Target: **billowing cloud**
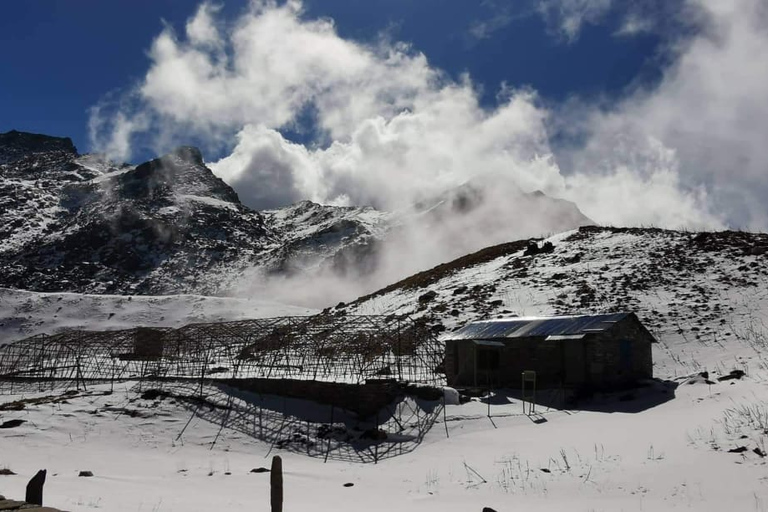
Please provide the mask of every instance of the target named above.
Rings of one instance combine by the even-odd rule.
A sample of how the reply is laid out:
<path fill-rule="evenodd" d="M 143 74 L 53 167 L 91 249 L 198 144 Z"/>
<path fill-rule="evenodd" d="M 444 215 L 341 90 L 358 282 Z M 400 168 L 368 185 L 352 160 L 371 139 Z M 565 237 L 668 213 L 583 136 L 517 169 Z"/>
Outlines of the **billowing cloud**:
<path fill-rule="evenodd" d="M 659 83 L 650 88 L 640 90 L 609 108 L 600 109 L 587 106 L 577 114 L 563 117 L 560 122 L 578 122 L 588 142 L 571 153 L 575 171 L 591 169 L 600 173 L 610 173 L 625 166 L 634 176 L 650 176 L 656 170 L 672 173 L 678 188 L 690 191 L 707 191 L 710 208 L 736 227 L 768 230 L 768 212 L 764 206 L 768 193 L 766 170 L 768 163 L 768 146 L 764 143 L 768 133 L 768 68 L 759 57 L 768 51 L 768 6 L 762 0 L 744 0 L 729 2 L 714 0 L 691 0 L 686 7 L 688 13 L 701 19 L 697 32 L 671 48 L 670 63 Z M 660 148 L 671 153 L 663 159 L 658 158 Z"/>
<path fill-rule="evenodd" d="M 361 122 L 376 116 L 397 113 L 433 89 L 432 82 L 439 80 L 439 73 L 429 67 L 424 56 L 413 52 L 405 45 L 364 46 L 338 37 L 332 20 L 304 20 L 301 16 L 301 4 L 253 1 L 248 12 L 238 19 L 226 34 L 220 35 L 214 24 L 212 8 L 204 3 L 186 26 L 186 38 L 181 38 L 170 29 L 163 31 L 153 43 L 150 53 L 152 64 L 140 89 L 140 95 L 148 107 L 165 121 L 184 125 L 203 134 L 255 124 L 276 128 L 288 126 L 306 104 L 312 103 L 319 113 L 320 127 L 335 139 L 348 137 Z"/>
<path fill-rule="evenodd" d="M 558 170 L 551 162 L 542 165 L 535 155 L 548 152 L 543 120 L 546 113 L 535 106 L 533 93 L 516 93 L 501 107 L 491 112 L 482 111 L 472 90 L 467 86 L 451 86 L 433 94 L 429 101 L 388 118 L 377 116 L 360 122 L 347 139 L 334 141 L 329 147 L 312 149 L 286 141 L 278 131 L 261 126 L 248 125 L 238 134 L 239 142 L 232 155 L 212 165 L 212 169 L 226 179 L 241 186 L 255 178 L 257 183 L 267 182 L 277 167 L 283 168 L 285 176 L 290 176 L 290 187 L 285 187 L 294 200 L 309 199 L 323 203 L 369 205 L 391 210 L 405 208 L 414 203 L 437 195 L 478 175 L 492 174 L 525 190 L 546 189 L 559 180 Z M 254 207 L 264 206 L 262 189 L 255 187 L 251 193 L 246 192 L 240 196 Z"/>
<path fill-rule="evenodd" d="M 610 104 L 574 101 L 544 108 L 535 91 L 504 86 L 494 107 L 481 107 L 477 86 L 468 75 L 454 82 L 409 45 L 382 40 L 368 45 L 340 37 L 330 19 L 306 19 L 299 1 L 278 2 L 254 0 L 247 11 L 234 21 L 220 20 L 217 8 L 205 2 L 179 35 L 167 27 L 153 42 L 147 74 L 126 99 L 94 107 L 91 126 L 94 145 L 125 158 L 134 139 L 149 134 L 162 146 L 195 135 L 230 154 L 210 166 L 236 189 L 244 202 L 255 208 L 269 208 L 305 198 L 327 204 L 368 205 L 399 211 L 469 181 L 484 188 L 485 205 L 469 217 L 448 219 L 442 227 L 407 235 L 416 267 L 444 260 L 449 255 L 546 229 L 533 212 L 521 210 L 520 192 L 543 191 L 551 196 L 573 200 L 591 218 L 604 224 L 699 228 L 740 227 L 768 229 L 766 164 L 768 160 L 768 69 L 759 58 L 768 51 L 766 5 L 760 0 L 685 0 L 668 15 L 684 15 L 691 29 L 669 40 L 661 80 Z M 561 26 L 574 36 L 585 22 L 597 23 L 610 7 L 610 1 L 547 0 L 548 7 L 573 20 Z M 659 4 L 654 0 L 633 11 L 646 29 Z M 286 134 L 300 127 L 309 113 L 311 125 L 303 141 L 289 140 Z M 403 271 L 397 253 L 387 264 Z M 578 141 L 565 149 L 560 140 Z"/>
<path fill-rule="evenodd" d="M 707 196 L 679 179 L 658 179 L 654 172 L 677 175 L 677 164 L 639 173 L 629 161 L 602 159 L 596 167 L 588 157 L 570 159 L 578 164 L 563 174 L 550 148 L 547 123 L 553 114 L 541 106 L 534 91 L 504 88 L 494 109 L 480 106 L 475 85 L 469 76 L 453 82 L 406 44 L 383 41 L 371 46 L 339 37 L 331 20 L 304 19 L 300 2 L 253 1 L 248 11 L 229 25 L 216 19 L 216 8 L 204 3 L 186 25 L 183 36 L 167 28 L 155 39 L 150 52 L 151 65 L 142 83 L 137 86 L 130 109 L 121 109 L 103 125 L 113 129 L 96 137 L 125 156 L 133 130 L 143 131 L 149 123 L 160 141 L 175 141 L 179 134 L 194 134 L 212 141 L 236 141 L 231 155 L 212 165 L 216 172 L 228 180 L 251 207 L 262 208 L 304 198 L 335 204 L 372 204 L 386 208 L 400 208 L 481 175 L 492 175 L 500 182 L 522 191 L 541 190 L 563 198 L 589 198 L 589 204 L 580 205 L 599 221 L 617 223 L 659 221 L 666 226 L 680 226 L 680 219 L 691 219 L 698 227 L 720 225 L 702 201 Z M 613 193 L 617 181 L 628 172 L 634 177 L 628 186 L 665 188 L 644 219 L 635 206 L 616 200 L 612 193 L 599 193 L 602 183 Z M 629 102 L 615 113 L 588 112 L 590 142 L 584 155 L 600 155 L 600 133 L 619 121 L 630 108 Z M 308 108 L 313 114 L 315 137 L 312 143 L 298 144 L 284 139 L 283 130 L 292 127 Z M 578 1 L 565 10 L 579 12 L 585 20 L 598 14 L 578 8 Z M 640 138 L 653 135 L 665 146 L 665 137 L 640 132 Z"/>

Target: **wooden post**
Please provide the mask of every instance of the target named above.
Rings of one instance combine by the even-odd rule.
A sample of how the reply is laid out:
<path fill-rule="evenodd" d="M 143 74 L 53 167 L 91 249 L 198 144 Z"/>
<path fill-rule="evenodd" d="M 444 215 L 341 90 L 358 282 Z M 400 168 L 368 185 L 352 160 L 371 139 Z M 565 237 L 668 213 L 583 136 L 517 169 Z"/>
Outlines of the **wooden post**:
<path fill-rule="evenodd" d="M 203 398 L 204 388 L 205 372 L 208 361 L 207 360 L 207 354 L 206 357 L 202 364 L 201 374 L 200 377 L 200 381 L 199 394 L 201 399 Z"/>
<path fill-rule="evenodd" d="M 110 384 L 110 393 L 114 393 L 114 383 L 115 379 L 116 367 L 115 357 L 112 357 L 112 362 Z"/>
<path fill-rule="evenodd" d="M 270 477 L 271 493 L 271 512 L 282 512 L 283 508 L 283 485 L 282 460 L 280 456 L 274 456 L 272 460 Z"/>
<path fill-rule="evenodd" d="M 44 469 L 37 472 L 37 474 L 28 482 L 26 489 L 26 495 L 25 500 L 27 503 L 41 506 L 43 505 L 43 488 L 45 481 L 47 471 Z"/>

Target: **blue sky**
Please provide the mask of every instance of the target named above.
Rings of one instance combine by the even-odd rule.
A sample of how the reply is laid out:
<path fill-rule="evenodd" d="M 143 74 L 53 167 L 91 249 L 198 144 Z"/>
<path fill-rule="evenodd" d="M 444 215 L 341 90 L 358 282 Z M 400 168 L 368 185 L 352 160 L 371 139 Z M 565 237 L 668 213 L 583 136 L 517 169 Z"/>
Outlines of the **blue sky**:
<path fill-rule="evenodd" d="M 482 40 L 472 34 L 472 28 L 499 15 L 500 10 L 494 3 L 457 0 L 312 0 L 305 3 L 306 17 L 330 17 L 335 21 L 339 36 L 360 41 L 374 41 L 383 33 L 396 40 L 410 42 L 416 50 L 423 52 L 434 66 L 457 78 L 466 71 L 483 89 L 483 103 L 493 103 L 501 83 L 535 88 L 544 99 L 561 100 L 569 96 L 618 95 L 637 80 L 653 80 L 658 76 L 657 47 L 664 39 L 648 33 L 633 37 L 615 37 L 621 9 L 607 12 L 598 23 L 584 24 L 578 38 L 572 41 L 559 37 L 536 10 L 534 2 L 518 1 L 510 2 L 514 7 L 504 9 L 506 17 L 513 17 Z M 40 0 L 0 3 L 0 41 L 6 50 L 0 56 L 4 79 L 0 81 L 0 131 L 15 129 L 72 137 L 81 152 L 92 150 L 87 133 L 88 109 L 107 96 L 117 94 L 142 80 L 149 63 L 147 52 L 153 40 L 167 23 L 180 31 L 199 5 L 197 0 L 110 1 L 92 0 Z M 247 4 L 241 0 L 223 2 L 222 17 L 235 18 Z M 142 151 L 136 158 L 149 158 L 151 151 Z"/>

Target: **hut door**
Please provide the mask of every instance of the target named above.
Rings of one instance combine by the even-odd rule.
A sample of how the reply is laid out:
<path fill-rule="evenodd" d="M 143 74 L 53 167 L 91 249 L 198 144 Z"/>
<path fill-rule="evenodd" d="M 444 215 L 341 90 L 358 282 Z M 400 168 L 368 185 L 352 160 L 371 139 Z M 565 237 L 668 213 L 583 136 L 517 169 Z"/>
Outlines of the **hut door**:
<path fill-rule="evenodd" d="M 622 339 L 620 342 L 620 368 L 622 372 L 629 373 L 632 371 L 632 344 L 631 340 L 627 339 Z"/>
<path fill-rule="evenodd" d="M 564 384 L 577 385 L 585 383 L 585 367 L 584 346 L 581 340 L 568 340 L 563 342 L 563 349 L 564 359 L 563 363 L 564 369 Z"/>

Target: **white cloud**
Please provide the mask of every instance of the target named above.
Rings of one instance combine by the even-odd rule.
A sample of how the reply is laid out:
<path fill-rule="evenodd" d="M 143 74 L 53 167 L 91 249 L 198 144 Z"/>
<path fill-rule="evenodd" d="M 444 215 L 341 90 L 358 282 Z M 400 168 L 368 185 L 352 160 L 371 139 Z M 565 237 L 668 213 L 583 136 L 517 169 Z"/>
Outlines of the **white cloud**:
<path fill-rule="evenodd" d="M 679 171 L 679 163 L 675 152 L 665 147 L 658 140 L 648 139 L 639 153 L 617 155 L 613 162 L 605 167 L 605 173 L 576 173 L 566 178 L 567 196 L 581 205 L 586 214 L 600 223 L 624 226 L 659 226 L 672 228 L 705 229 L 722 226 L 722 220 L 702 207 L 710 201 L 705 187 L 692 188 L 681 183 Z M 614 148 L 614 152 L 628 149 L 614 139 L 617 144 Z M 687 193 L 681 193 L 681 189 L 686 189 Z"/>
<path fill-rule="evenodd" d="M 469 25 L 469 34 L 474 38 L 480 40 L 489 38 L 496 32 L 509 25 L 516 17 L 512 15 L 510 6 L 505 4 L 501 7 L 493 3 L 494 14 L 487 18 L 475 20 Z"/>
<path fill-rule="evenodd" d="M 264 184 L 274 174 L 275 162 L 279 162 L 284 176 L 290 178 L 289 196 L 281 196 L 282 201 L 307 198 L 328 204 L 366 204 L 388 209 L 406 208 L 415 202 L 436 195 L 477 175 L 492 173 L 526 190 L 544 189 L 559 176 L 555 165 L 540 166 L 534 158 L 537 153 L 548 152 L 543 122 L 545 112 L 535 106 L 533 94 L 524 92 L 511 96 L 506 104 L 492 112 L 482 111 L 469 84 L 445 87 L 414 103 L 413 108 L 390 117 L 377 116 L 360 122 L 347 139 L 336 141 L 327 148 L 309 149 L 286 141 L 277 131 L 261 126 L 247 125 L 238 135 L 239 142 L 232 155 L 212 165 L 213 170 L 242 190 L 241 198 L 253 207 L 265 207 Z M 245 183 L 254 183 L 254 188 L 246 187 Z"/>
<path fill-rule="evenodd" d="M 215 47 L 220 47 L 222 41 L 216 24 L 215 15 L 222 7 L 208 3 L 202 3 L 199 8 L 196 15 L 188 21 L 186 28 L 186 32 L 189 39 L 192 44 L 199 46 L 209 45 Z"/>
<path fill-rule="evenodd" d="M 168 28 L 154 41 L 150 54 L 152 64 L 140 89 L 141 95 L 149 107 L 166 120 L 204 133 L 256 123 L 271 127 L 282 127 L 290 124 L 304 105 L 311 103 L 318 109 L 323 126 L 335 138 L 347 136 L 358 123 L 375 115 L 396 112 L 411 103 L 439 74 L 429 68 L 423 55 L 412 53 L 403 44 L 379 48 L 362 46 L 337 37 L 332 20 L 303 20 L 298 1 L 279 5 L 273 2 L 254 1 L 228 34 L 219 39 L 211 17 L 214 12 L 204 4 L 187 24 L 185 38 L 181 39 Z M 228 54 L 212 48 L 232 48 Z"/>
<path fill-rule="evenodd" d="M 613 0 L 537 0 L 537 8 L 546 21 L 555 31 L 560 33 L 568 41 L 573 41 L 578 38 L 583 25 L 598 23 L 608 12 L 612 6 Z"/>
<path fill-rule="evenodd" d="M 768 196 L 766 169 L 768 160 L 768 94 L 768 67 L 760 58 L 768 52 L 768 8 L 762 0 L 742 0 L 730 2 L 715 0 L 690 0 L 686 7 L 689 13 L 695 9 L 702 22 L 694 35 L 680 42 L 671 50 L 673 58 L 660 83 L 649 90 L 641 90 L 607 110 L 589 109 L 578 113 L 589 135 L 587 145 L 574 153 L 576 171 L 625 164 L 638 175 L 648 175 L 647 166 L 655 167 L 658 143 L 674 151 L 675 167 L 680 187 L 690 190 L 707 189 L 710 206 L 733 225 L 744 228 L 767 229 L 765 201 Z M 649 145 L 649 140 L 659 141 Z"/>
<path fill-rule="evenodd" d="M 651 32 L 654 30 L 654 24 L 653 20 L 642 16 L 636 13 L 631 13 L 626 16 L 618 30 L 615 31 L 614 35 L 625 37 L 632 37 L 641 34 Z"/>
<path fill-rule="evenodd" d="M 116 160 L 125 161 L 130 157 L 132 144 L 131 139 L 135 133 L 149 129 L 150 125 L 147 114 L 141 110 L 137 112 L 120 105 L 115 112 L 106 101 L 89 108 L 89 116 L 88 131 L 92 146 Z"/>
<path fill-rule="evenodd" d="M 661 81 L 610 105 L 581 104 L 578 109 L 544 108 L 534 91 L 503 88 L 497 107 L 483 108 L 470 76 L 454 82 L 430 65 L 426 57 L 401 43 L 366 45 L 339 37 L 331 20 L 305 19 L 300 3 L 257 1 L 231 25 L 218 22 L 216 9 L 204 4 L 186 26 L 182 37 L 165 29 L 152 44 L 150 67 L 131 102 L 119 106 L 114 116 L 96 108 L 92 124 L 94 140 L 117 154 L 127 155 L 134 133 L 150 130 L 161 141 L 192 134 L 219 142 L 236 133 L 238 139 L 229 141 L 231 155 L 210 166 L 236 188 L 245 203 L 260 209 L 302 199 L 335 204 L 369 204 L 397 210 L 471 179 L 483 184 L 487 202 L 471 217 L 448 220 L 442 228 L 414 234 L 411 249 L 427 251 L 413 263 L 422 266 L 455 252 L 534 233 L 538 227 L 516 199 L 522 191 L 542 190 L 551 195 L 574 200 L 591 217 L 602 223 L 715 229 L 729 222 L 738 227 L 768 229 L 766 167 L 768 160 L 768 68 L 760 58 L 768 52 L 766 9 L 761 0 L 688 0 L 679 12 L 696 13 L 697 29 L 673 41 Z M 572 0 L 560 3 L 565 33 L 575 37 L 583 23 L 597 22 L 610 6 L 607 0 L 591 3 Z M 302 144 L 287 140 L 282 133 L 310 108 L 318 133 L 314 141 Z M 564 127 L 577 134 L 584 144 L 553 156 L 550 130 Z"/>
<path fill-rule="evenodd" d="M 300 2 L 253 1 L 248 11 L 226 30 L 216 20 L 216 9 L 204 3 L 186 26 L 186 37 L 179 37 L 168 28 L 155 39 L 150 55 L 152 63 L 137 93 L 142 106 L 113 116 L 107 146 L 125 155 L 132 130 L 145 129 L 147 119 L 152 119 L 160 140 L 175 140 L 178 133 L 193 133 L 216 141 L 236 131 L 239 135 L 232 155 L 211 166 L 234 186 L 246 203 L 258 209 L 304 198 L 335 204 L 371 204 L 390 209 L 401 208 L 480 175 L 493 175 L 503 189 L 542 190 L 556 195 L 579 198 L 577 187 L 585 187 L 589 180 L 565 179 L 551 155 L 545 124 L 548 112 L 539 105 L 534 91 L 503 89 L 497 108 L 481 108 L 475 86 L 468 76 L 455 83 L 430 66 L 425 56 L 400 43 L 365 45 L 339 37 L 331 20 L 305 20 Z M 331 144 L 305 147 L 285 140 L 279 131 L 291 125 L 309 105 L 315 112 L 317 127 Z M 676 197 L 680 200 L 657 205 L 672 225 L 677 223 L 676 209 L 694 206 L 706 211 L 701 197 L 674 180 L 660 180 L 655 185 L 670 187 L 670 192 L 659 197 Z M 589 209 L 609 212 L 613 222 L 642 221 L 629 205 L 610 202 L 610 208 L 599 209 L 600 194 L 590 199 Z M 568 8 L 588 19 L 595 8 L 576 2 Z M 602 174 L 619 172 L 620 164 Z"/>
<path fill-rule="evenodd" d="M 673 39 L 686 33 L 687 29 L 697 24 L 696 9 L 691 9 L 693 2 L 689 0 L 637 0 L 627 1 L 605 0 L 535 0 L 538 13 L 542 16 L 550 31 L 567 43 L 574 43 L 580 36 L 583 29 L 589 25 L 609 25 L 616 37 L 628 38 L 650 33 Z"/>

